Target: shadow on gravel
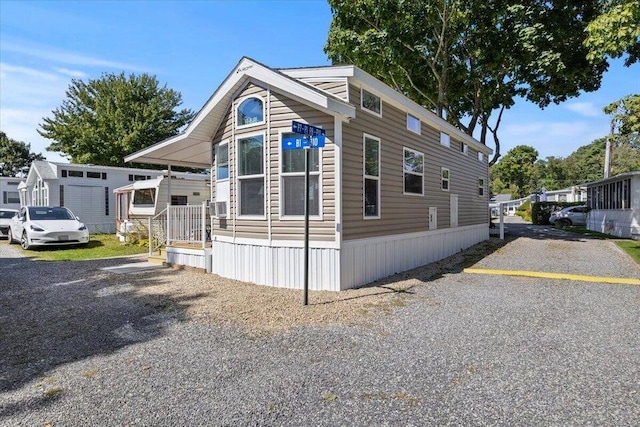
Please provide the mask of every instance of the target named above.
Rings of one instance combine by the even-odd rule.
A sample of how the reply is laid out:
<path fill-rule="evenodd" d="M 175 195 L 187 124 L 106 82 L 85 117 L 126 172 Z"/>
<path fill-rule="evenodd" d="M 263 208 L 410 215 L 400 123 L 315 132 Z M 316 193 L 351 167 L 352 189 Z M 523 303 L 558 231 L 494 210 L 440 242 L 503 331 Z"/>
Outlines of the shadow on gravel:
<path fill-rule="evenodd" d="M 44 377 L 48 371 L 59 365 L 113 352 L 132 344 L 157 338 L 163 334 L 167 326 L 184 319 L 185 309 L 196 295 L 184 298 L 153 293 L 154 286 L 162 284 L 176 271 L 166 269 L 119 275 L 100 271 L 102 267 L 122 264 L 122 259 L 83 261 L 51 262 L 32 261 L 26 258 L 0 258 L 0 393 L 16 390 L 32 380 Z M 10 406 L 0 406 L 0 424 L 3 417 L 47 404 L 52 400 L 43 395 L 43 399 L 15 402 Z M 136 292 L 142 287 L 146 288 L 144 294 Z"/>

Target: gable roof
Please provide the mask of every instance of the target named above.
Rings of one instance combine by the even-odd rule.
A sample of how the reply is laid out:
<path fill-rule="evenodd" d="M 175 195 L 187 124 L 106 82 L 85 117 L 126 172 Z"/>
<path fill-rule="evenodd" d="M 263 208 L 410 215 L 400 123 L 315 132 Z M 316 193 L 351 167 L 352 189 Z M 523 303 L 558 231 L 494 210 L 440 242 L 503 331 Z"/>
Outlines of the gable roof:
<path fill-rule="evenodd" d="M 137 162 L 157 164 L 167 164 L 192 167 L 208 167 L 211 155 L 211 142 L 215 133 L 222 122 L 235 93 L 248 81 L 253 79 L 275 88 L 292 98 L 334 116 L 339 116 L 346 120 L 355 116 L 355 107 L 346 101 L 318 89 L 308 84 L 262 64 L 248 57 L 243 57 L 213 94 L 182 134 L 172 137 L 125 157 L 125 162 Z"/>
<path fill-rule="evenodd" d="M 41 160 L 37 160 L 32 162 L 26 180 L 27 185 L 33 185 L 39 176 L 42 180 L 53 180 L 58 179 L 56 167 L 53 163 L 46 161 Z"/>

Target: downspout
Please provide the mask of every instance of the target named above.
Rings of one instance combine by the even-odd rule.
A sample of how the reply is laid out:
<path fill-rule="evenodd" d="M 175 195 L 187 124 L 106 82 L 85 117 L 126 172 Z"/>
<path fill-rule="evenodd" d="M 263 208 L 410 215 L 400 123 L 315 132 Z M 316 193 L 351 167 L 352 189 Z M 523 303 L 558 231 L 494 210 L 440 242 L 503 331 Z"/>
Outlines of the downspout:
<path fill-rule="evenodd" d="M 342 240 L 342 174 L 343 170 L 342 165 L 342 121 L 340 117 L 334 115 L 334 171 L 335 189 L 334 193 L 335 213 L 335 242 L 338 252 L 337 256 L 339 260 L 336 264 L 336 277 L 341 291 L 342 276 L 341 278 Z"/>
<path fill-rule="evenodd" d="M 271 149 L 270 145 L 271 137 L 270 108 L 270 101 L 271 93 L 270 89 L 267 89 L 266 112 L 265 111 L 267 127 L 265 142 L 267 146 L 266 149 L 266 163 L 265 167 L 266 169 L 265 180 L 266 178 L 265 187 L 266 207 L 267 211 L 268 241 L 270 246 L 272 242 L 272 229 L 271 206 L 271 182 L 270 175 L 271 177 L 270 163 Z"/>

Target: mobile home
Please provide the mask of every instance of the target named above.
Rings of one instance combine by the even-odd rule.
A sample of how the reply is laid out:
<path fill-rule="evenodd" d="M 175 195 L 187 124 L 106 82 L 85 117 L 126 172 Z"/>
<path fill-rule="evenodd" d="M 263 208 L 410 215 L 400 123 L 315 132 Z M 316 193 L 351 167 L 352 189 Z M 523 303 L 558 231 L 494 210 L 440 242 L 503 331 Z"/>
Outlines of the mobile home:
<path fill-rule="evenodd" d="M 216 205 L 212 222 L 212 250 L 203 256 L 211 256 L 211 271 L 222 276 L 269 286 L 301 288 L 303 283 L 304 150 L 284 150 L 285 141 L 293 135 L 293 120 L 325 129 L 325 146 L 310 151 L 310 289 L 341 290 L 357 286 L 446 257 L 489 237 L 488 187 L 488 160 L 491 150 L 354 65 L 288 69 L 273 69 L 246 57 L 238 63 L 183 133 L 126 157 L 125 161 L 180 165 L 211 168 L 211 199 Z"/>
<path fill-rule="evenodd" d="M 623 238 L 631 238 L 640 241 L 640 171 L 634 171 L 586 184 L 588 196 L 588 205 L 590 209 L 587 219 L 587 229 L 609 234 Z"/>
<path fill-rule="evenodd" d="M 21 206 L 20 203 L 20 195 L 19 186 L 22 178 L 12 177 L 0 177 L 0 208 L 14 209 L 19 210 Z"/>

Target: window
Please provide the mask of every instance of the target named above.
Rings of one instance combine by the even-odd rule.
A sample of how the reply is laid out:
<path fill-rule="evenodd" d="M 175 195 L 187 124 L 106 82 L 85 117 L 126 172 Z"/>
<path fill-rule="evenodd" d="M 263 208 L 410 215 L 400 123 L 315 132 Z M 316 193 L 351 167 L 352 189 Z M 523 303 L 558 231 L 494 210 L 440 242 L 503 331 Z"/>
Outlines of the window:
<path fill-rule="evenodd" d="M 420 120 L 416 117 L 410 114 L 407 114 L 407 129 L 408 129 L 418 134 L 421 134 L 421 124 Z"/>
<path fill-rule="evenodd" d="M 101 175 L 101 178 L 104 180 L 108 179 L 107 178 L 107 174 L 103 172 Z"/>
<path fill-rule="evenodd" d="M 484 196 L 484 180 L 483 178 L 479 178 L 478 181 L 478 195 L 480 196 Z"/>
<path fill-rule="evenodd" d="M 221 144 L 216 147 L 216 179 L 219 180 L 228 179 L 229 177 L 228 149 L 228 144 L 224 143 L 226 144 Z"/>
<path fill-rule="evenodd" d="M 361 89 L 361 108 L 364 110 L 381 117 L 382 116 L 381 105 L 381 98 L 371 93 L 364 89 Z"/>
<path fill-rule="evenodd" d="M 251 97 L 245 99 L 239 103 L 237 110 L 237 127 L 245 127 L 264 123 L 263 102 L 260 98 Z"/>
<path fill-rule="evenodd" d="M 87 171 L 87 178 L 95 178 L 99 179 L 101 178 L 101 174 L 102 173 L 98 172 Z"/>
<path fill-rule="evenodd" d="M 440 144 L 447 147 L 450 147 L 450 137 L 447 133 L 441 132 L 440 135 Z"/>
<path fill-rule="evenodd" d="M 441 189 L 444 191 L 449 191 L 450 189 L 450 170 L 446 168 L 441 168 Z"/>
<path fill-rule="evenodd" d="M 67 175 L 67 170 L 63 169 L 61 171 L 61 177 L 65 177 L 66 179 Z"/>
<path fill-rule="evenodd" d="M 104 189 L 105 205 L 105 216 L 109 216 L 109 187 L 105 187 Z"/>
<path fill-rule="evenodd" d="M 468 155 L 468 145 L 462 142 L 461 141 L 460 149 L 461 153 L 465 155 Z"/>
<path fill-rule="evenodd" d="M 171 205 L 177 205 L 182 206 L 187 205 L 187 196 L 181 195 L 172 195 L 171 198 Z"/>
<path fill-rule="evenodd" d="M 282 198 L 281 216 L 300 216 L 304 215 L 304 195 L 305 149 L 296 149 L 294 150 L 282 150 L 281 169 L 281 189 Z M 321 153 L 320 149 L 310 149 L 309 168 L 310 172 L 309 183 L 309 215 L 314 216 L 320 215 L 320 200 L 321 196 L 320 185 L 320 165 Z M 282 138 L 290 137 L 296 135 L 289 133 L 282 133 Z"/>
<path fill-rule="evenodd" d="M 364 134 L 364 157 L 363 167 L 364 173 L 364 218 L 380 218 L 380 139 Z"/>
<path fill-rule="evenodd" d="M 3 203 L 6 204 L 16 204 L 20 203 L 19 192 L 15 191 L 4 191 L 3 194 Z"/>
<path fill-rule="evenodd" d="M 82 178 L 84 175 L 83 171 L 68 170 L 68 176 L 71 177 L 78 177 Z"/>
<path fill-rule="evenodd" d="M 133 204 L 136 205 L 151 205 L 151 206 L 155 205 L 155 188 L 149 188 L 147 189 L 137 189 L 134 191 Z"/>
<path fill-rule="evenodd" d="M 482 152 L 478 152 L 478 159 L 480 162 L 484 162 L 484 154 Z"/>
<path fill-rule="evenodd" d="M 414 194 L 423 195 L 423 165 L 424 157 L 423 153 L 406 148 L 404 148 L 404 194 Z"/>
<path fill-rule="evenodd" d="M 151 176 L 139 175 L 129 175 L 129 181 L 134 181 L 147 180 L 151 179 Z"/>
<path fill-rule="evenodd" d="M 265 212 L 264 203 L 265 192 L 264 173 L 264 167 L 263 134 L 238 139 L 237 145 L 238 177 L 239 183 L 238 187 L 239 193 L 239 211 L 240 215 L 251 216 L 263 216 Z"/>

